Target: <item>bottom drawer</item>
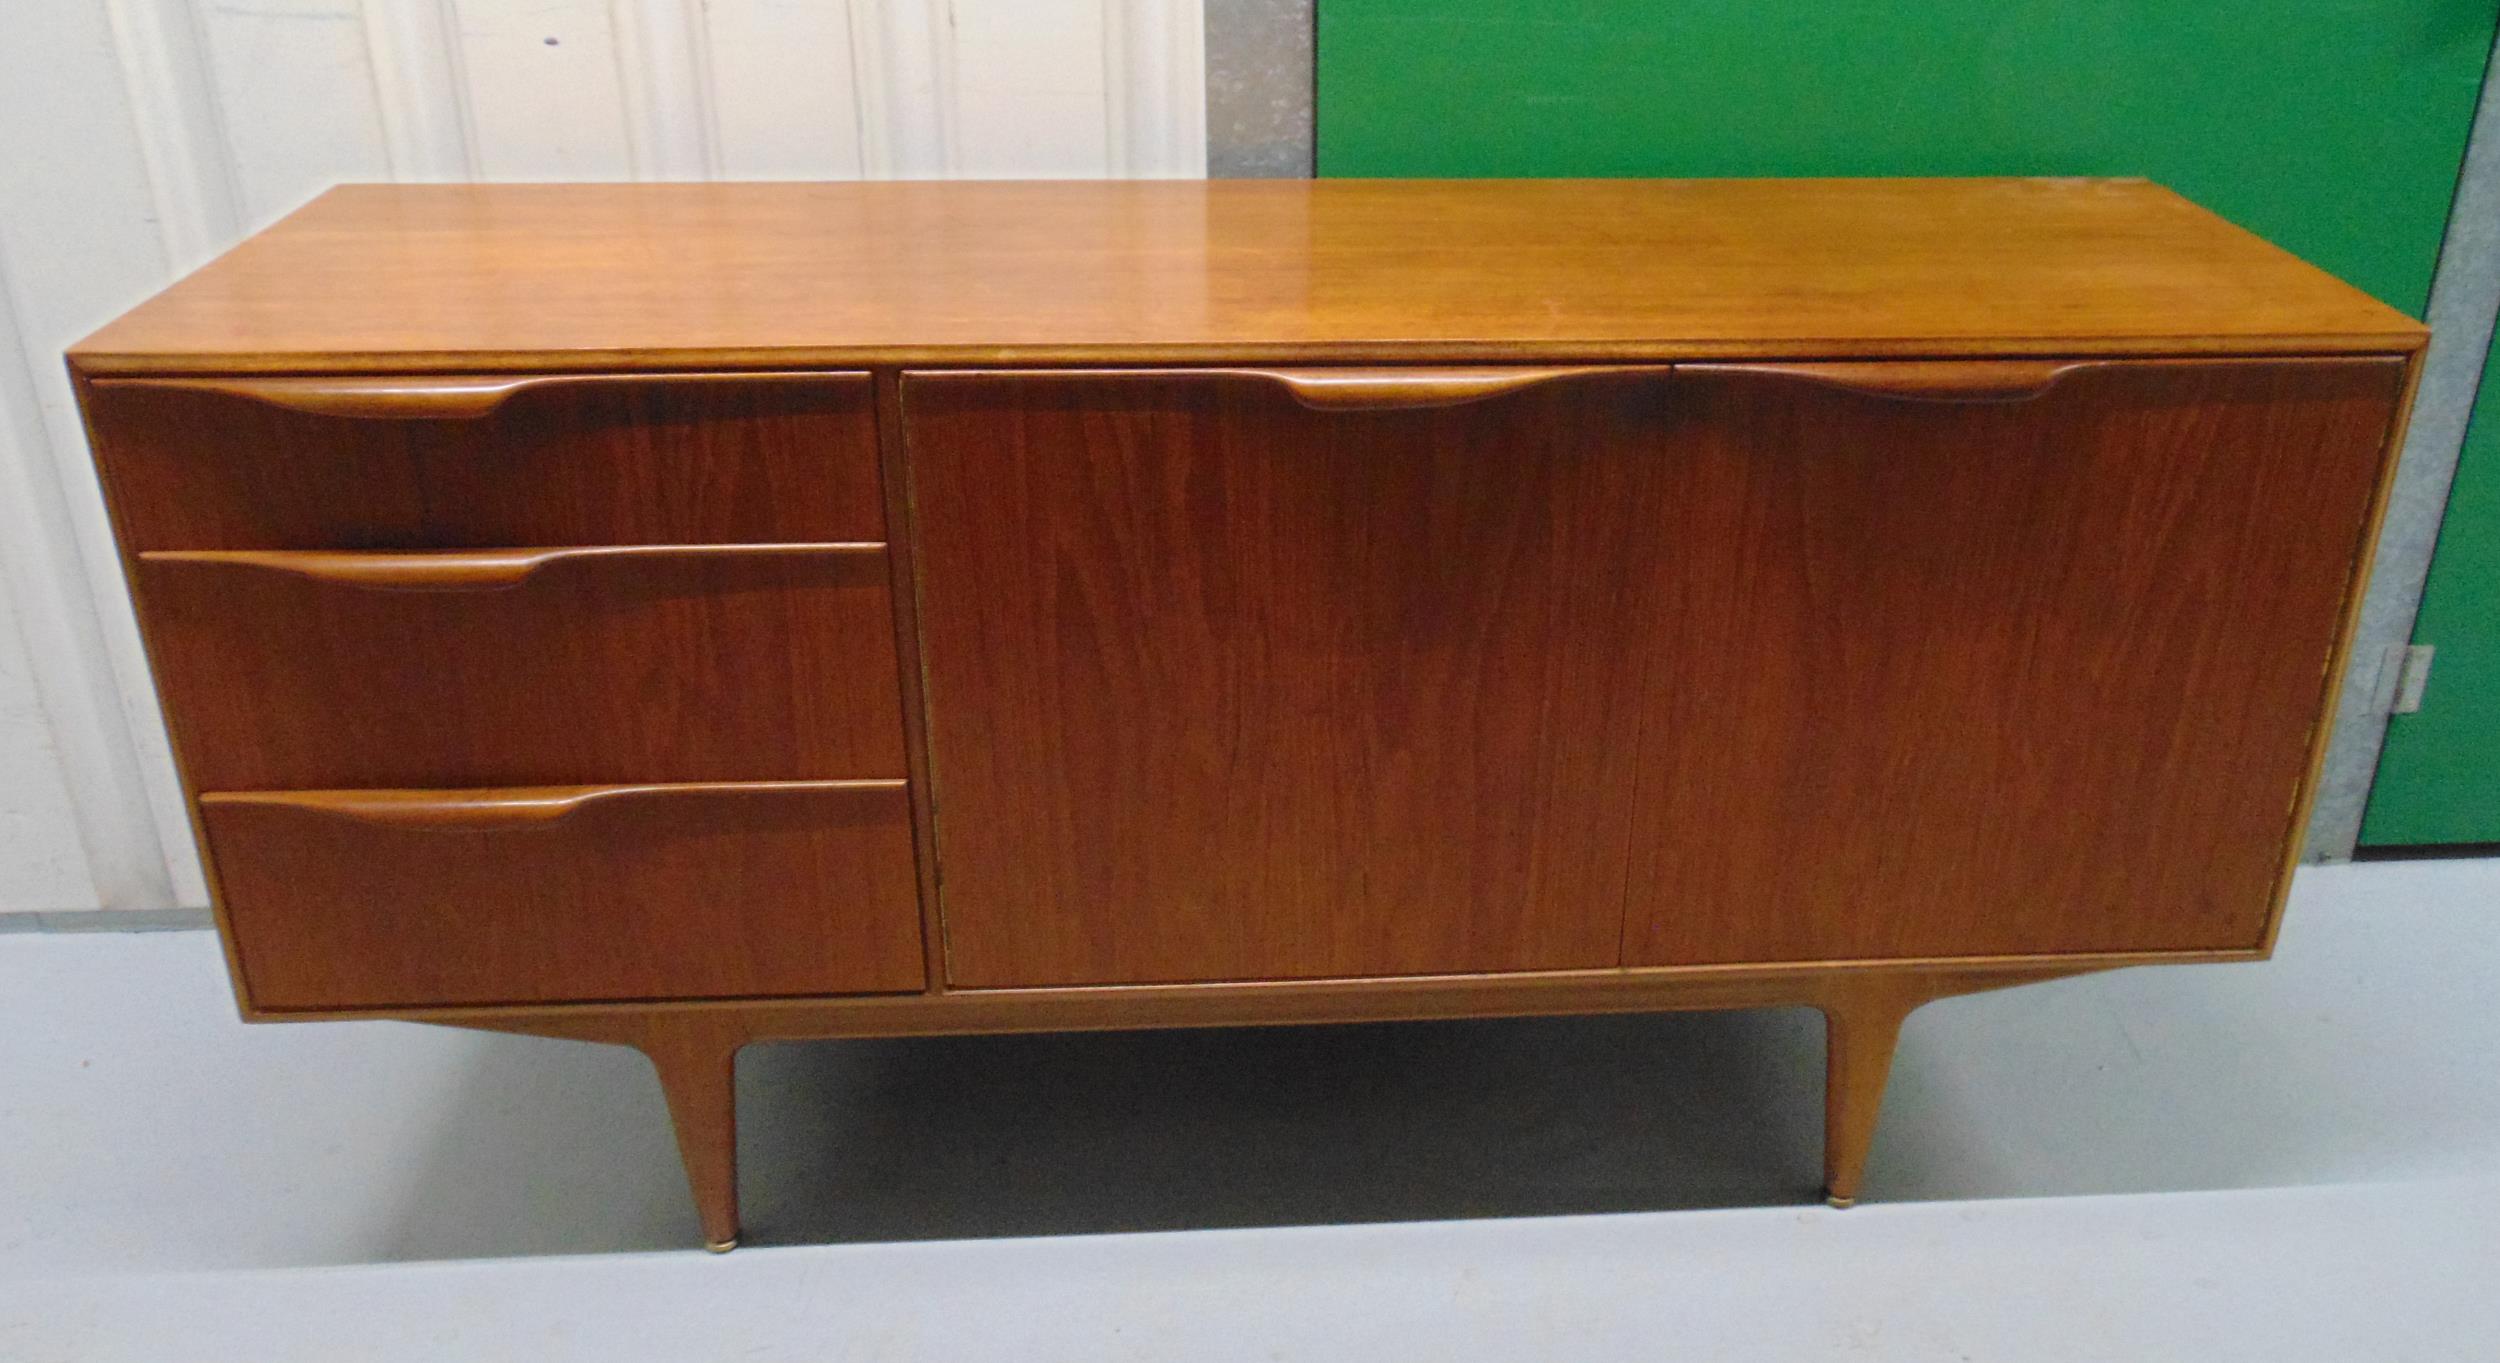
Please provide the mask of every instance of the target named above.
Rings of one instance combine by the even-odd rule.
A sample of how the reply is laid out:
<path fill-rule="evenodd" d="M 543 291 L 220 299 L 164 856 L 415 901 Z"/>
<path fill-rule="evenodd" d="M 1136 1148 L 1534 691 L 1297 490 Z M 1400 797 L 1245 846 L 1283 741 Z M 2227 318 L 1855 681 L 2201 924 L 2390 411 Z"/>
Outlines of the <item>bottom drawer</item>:
<path fill-rule="evenodd" d="M 425 791 L 319 791 L 203 794 L 200 810 L 247 996 L 256 1008 L 280 1010 L 917 991 L 925 982 L 908 800 L 901 780 Z"/>

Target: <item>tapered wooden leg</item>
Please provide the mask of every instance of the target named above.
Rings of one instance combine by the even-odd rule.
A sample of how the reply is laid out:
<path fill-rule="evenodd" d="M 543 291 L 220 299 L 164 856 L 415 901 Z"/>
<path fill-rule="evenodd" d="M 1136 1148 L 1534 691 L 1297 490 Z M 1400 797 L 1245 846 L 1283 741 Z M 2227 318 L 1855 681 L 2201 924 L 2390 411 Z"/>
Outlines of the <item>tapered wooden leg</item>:
<path fill-rule="evenodd" d="M 1827 1201 L 1837 1209 L 1855 1204 L 1873 1138 L 1901 1024 L 1926 997 L 1881 989 L 1840 993 L 1822 1003 L 1827 1035 L 1827 1083 L 1824 1175 Z"/>
<path fill-rule="evenodd" d="M 638 1045 L 656 1066 L 709 1250 L 722 1254 L 736 1247 L 740 1233 L 736 1171 L 736 1132 L 734 1070 L 738 1041 L 711 1028 L 654 1026 Z"/>

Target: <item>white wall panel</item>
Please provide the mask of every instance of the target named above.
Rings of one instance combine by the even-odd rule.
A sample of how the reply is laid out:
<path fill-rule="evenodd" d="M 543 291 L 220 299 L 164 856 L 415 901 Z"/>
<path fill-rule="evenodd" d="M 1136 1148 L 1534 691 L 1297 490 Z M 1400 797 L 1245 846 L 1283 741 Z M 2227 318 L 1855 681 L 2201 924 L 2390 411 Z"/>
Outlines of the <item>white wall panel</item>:
<path fill-rule="evenodd" d="M 5 576 L 0 578 L 0 912 L 41 912 L 97 907 L 101 900 L 90 876 L 64 772 L 23 644 L 23 634 Z"/>
<path fill-rule="evenodd" d="M 336 181 L 1199 175 L 1205 170 L 1201 0 L 8 0 L 0 31 L 0 911 L 198 906 L 206 896 L 61 354 L 70 342 Z"/>
<path fill-rule="evenodd" d="M 1107 139 L 1105 175 L 1145 178 L 1197 178 L 1206 175 L 1205 47 L 1203 6 L 1179 6 L 1164 0 L 1104 0 L 1102 68 Z"/>
<path fill-rule="evenodd" d="M 952 56 L 954 23 L 952 0 L 860 0 L 852 7 L 852 26 L 864 176 L 871 178 L 938 178 L 954 173 L 957 109 Z"/>
<path fill-rule="evenodd" d="M 854 76 L 853 5 L 834 0 L 798 4 L 784 0 L 714 0 L 704 5 L 704 82 L 709 91 L 713 137 L 720 175 L 732 179 L 853 179 L 863 175 L 859 83 Z"/>
<path fill-rule="evenodd" d="M 182 150 L 154 163 L 139 132 L 140 120 L 173 109 L 178 91 L 158 88 L 154 105 L 133 98 L 131 35 L 160 14 L 57 2 L 12 12 L 0 48 L 0 565 L 12 602 L 19 692 L 4 704 L 23 718 L 30 689 L 49 724 L 48 758 L 21 749 L 13 773 L 40 787 L 48 764 L 84 845 L 0 853 L 0 874 L 68 856 L 86 861 L 87 897 L 43 907 L 157 909 L 205 901 L 162 729 L 60 353 L 73 340 L 167 282 L 179 260 L 214 249 L 211 224 L 222 211 L 223 171 Z M 155 190 L 160 180 L 194 172 L 207 178 L 188 185 L 183 211 L 169 215 Z M 0 884 L 0 902 L 42 900 L 61 887 L 49 873 L 28 884 Z M 32 836 L 28 822 L 0 836 Z"/>
<path fill-rule="evenodd" d="M 242 222 L 217 96 L 200 39 L 193 0 L 101 0 L 110 24 L 110 42 L 100 51 L 81 44 L 51 50 L 40 38 L 25 45 L 29 59 L 60 55 L 78 75 L 91 115 L 106 120 L 66 139 L 27 89 L 0 89 L 35 134 L 74 147 L 87 136 L 112 139 L 135 137 L 145 196 L 173 271 L 193 269 L 239 236 Z M 44 16 L 66 28 L 82 18 L 78 5 L 55 2 Z M 106 95 L 118 75 L 123 101 L 116 106 Z"/>
<path fill-rule="evenodd" d="M 620 70 L 614 8 L 604 0 L 544 0 L 524 5 L 507 0 L 455 0 L 456 39 L 480 178 L 495 180 L 608 180 L 636 178 L 636 167 Z"/>
<path fill-rule="evenodd" d="M 456 50 L 456 24 L 449 0 L 361 0 L 361 28 L 392 179 L 448 182 L 476 177 L 476 160 L 465 85 Z"/>
<path fill-rule="evenodd" d="M 242 222 L 247 230 L 275 220 L 322 186 L 341 180 L 390 179 L 391 166 L 364 29 L 364 13 L 356 0 L 219 0 L 198 9 L 197 19 Z"/>
<path fill-rule="evenodd" d="M 971 178 L 1099 176 L 1110 169 L 1109 117 L 1106 98 L 1104 5 L 1083 0 L 953 0 L 952 57 L 957 119 L 954 171 Z"/>
<path fill-rule="evenodd" d="M 632 165 L 637 178 L 656 180 L 716 179 L 719 162 L 715 147 L 707 31 L 703 15 L 707 0 L 612 0 L 620 94 L 624 104 Z"/>

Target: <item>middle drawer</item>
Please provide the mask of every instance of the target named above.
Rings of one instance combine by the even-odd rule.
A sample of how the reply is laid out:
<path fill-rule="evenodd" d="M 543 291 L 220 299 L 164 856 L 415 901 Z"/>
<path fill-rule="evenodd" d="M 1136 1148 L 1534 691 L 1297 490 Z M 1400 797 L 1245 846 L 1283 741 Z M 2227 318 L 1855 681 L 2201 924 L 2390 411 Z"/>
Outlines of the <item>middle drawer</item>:
<path fill-rule="evenodd" d="M 623 547 L 397 554 L 284 551 L 160 551 L 139 555 L 138 585 L 167 718 L 193 787 L 199 791 L 884 778 L 906 774 L 887 558 L 880 543 Z"/>

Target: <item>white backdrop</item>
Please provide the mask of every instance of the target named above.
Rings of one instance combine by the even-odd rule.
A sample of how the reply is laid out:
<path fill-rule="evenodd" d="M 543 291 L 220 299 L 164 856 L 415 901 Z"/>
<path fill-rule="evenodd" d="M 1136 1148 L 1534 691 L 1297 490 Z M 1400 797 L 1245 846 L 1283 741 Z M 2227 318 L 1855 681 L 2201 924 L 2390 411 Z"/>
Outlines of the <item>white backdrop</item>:
<path fill-rule="evenodd" d="M 71 341 L 338 180 L 1199 176 L 1206 169 L 1201 0 L 8 0 L 0 22 L 0 912 L 197 907 L 206 899 L 60 354 Z"/>

